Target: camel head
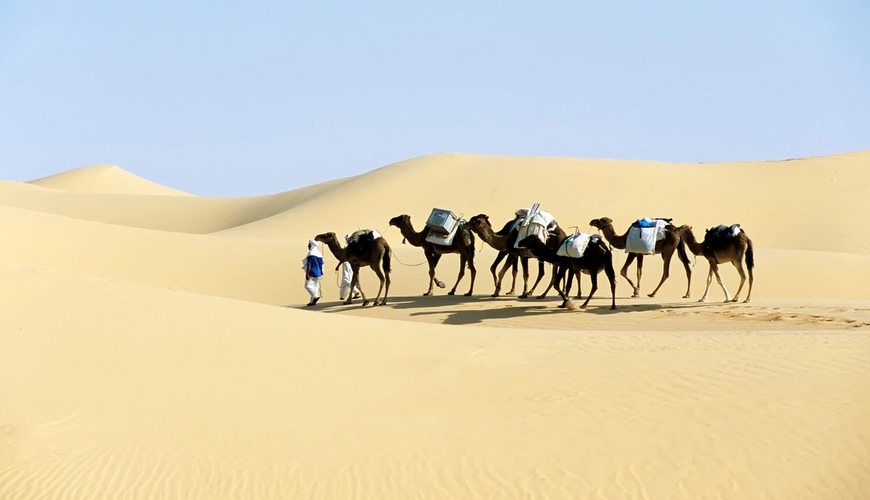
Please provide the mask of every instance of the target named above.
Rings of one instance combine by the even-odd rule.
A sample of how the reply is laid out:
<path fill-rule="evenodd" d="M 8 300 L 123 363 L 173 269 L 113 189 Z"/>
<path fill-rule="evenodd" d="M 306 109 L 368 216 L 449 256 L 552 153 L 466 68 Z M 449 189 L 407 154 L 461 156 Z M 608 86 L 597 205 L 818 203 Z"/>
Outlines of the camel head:
<path fill-rule="evenodd" d="M 322 242 L 328 244 L 332 241 L 336 241 L 336 234 L 333 232 L 329 232 L 325 233 L 319 234 L 313 238 L 317 241 Z"/>
<path fill-rule="evenodd" d="M 489 219 L 488 215 L 484 214 L 479 214 L 470 218 L 468 222 L 470 223 L 479 221 L 486 222 L 486 224 L 491 225 L 489 221 Z"/>
<path fill-rule="evenodd" d="M 466 223 L 466 225 L 470 230 L 477 231 L 483 227 L 483 226 L 487 226 L 491 227 L 488 216 L 484 214 L 480 214 L 470 218 Z"/>
<path fill-rule="evenodd" d="M 611 226 L 613 221 L 608 217 L 603 217 L 599 219 L 595 219 L 591 220 L 589 224 L 595 228 L 603 230 L 603 228 L 607 226 Z"/>
<path fill-rule="evenodd" d="M 673 231 L 676 233 L 680 235 L 684 234 L 684 233 L 692 231 L 692 226 L 686 225 L 682 225 L 678 227 L 676 227 Z"/>
<path fill-rule="evenodd" d="M 404 227 L 410 225 L 410 216 L 406 214 L 402 214 L 392 218 L 389 222 L 389 226 Z"/>

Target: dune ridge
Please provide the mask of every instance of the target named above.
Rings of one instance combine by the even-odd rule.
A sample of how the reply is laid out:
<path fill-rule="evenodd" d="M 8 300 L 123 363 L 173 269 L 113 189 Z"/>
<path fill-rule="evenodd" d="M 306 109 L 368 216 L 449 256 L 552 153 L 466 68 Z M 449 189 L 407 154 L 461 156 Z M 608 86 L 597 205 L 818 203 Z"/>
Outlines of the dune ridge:
<path fill-rule="evenodd" d="M 357 176 L 258 197 L 215 198 L 187 195 L 110 166 L 86 167 L 26 183 L 0 181 L 0 476 L 0 499 L 61 498 L 580 498 L 865 499 L 870 493 L 870 311 L 870 237 L 863 230 L 864 202 L 870 195 L 870 151 L 813 158 L 714 164 L 440 154 L 397 162 Z M 631 298 L 627 283 L 619 276 L 616 312 L 601 288 L 584 312 L 564 312 L 552 291 L 547 299 L 490 298 L 493 286 L 488 268 L 496 252 L 478 240 L 475 296 L 421 296 L 429 279 L 421 250 L 404 244 L 388 218 L 408 212 L 419 230 L 432 207 L 448 208 L 469 217 L 483 211 L 497 224 L 531 202 L 541 202 L 564 226 L 589 231 L 588 220 L 609 215 L 618 229 L 643 216 L 668 216 L 699 231 L 714 224 L 740 222 L 756 245 L 756 281 L 751 304 L 726 304 L 714 282 L 709 304 L 697 304 L 705 283 L 707 263 L 694 258 L 691 299 L 682 299 L 687 278 L 677 262 L 656 298 Z M 341 306 L 328 250 L 322 302 L 307 309 L 300 268 L 307 240 L 319 232 L 379 228 L 394 250 L 391 294 L 387 307 Z M 645 259 L 641 294 L 650 292 L 661 276 L 661 257 Z M 456 256 L 444 256 L 436 273 L 451 286 L 459 269 Z M 731 265 L 722 265 L 724 280 L 733 293 L 738 278 Z M 374 291 L 374 273 L 362 270 L 363 289 Z M 615 265 L 620 268 L 626 254 L 615 251 Z"/>
<path fill-rule="evenodd" d="M 63 191 L 89 193 L 141 194 L 146 195 L 178 195 L 189 196 L 189 194 L 175 189 L 160 185 L 130 173 L 115 165 L 95 165 L 76 168 L 53 175 L 30 181 L 27 183 L 39 186 Z"/>

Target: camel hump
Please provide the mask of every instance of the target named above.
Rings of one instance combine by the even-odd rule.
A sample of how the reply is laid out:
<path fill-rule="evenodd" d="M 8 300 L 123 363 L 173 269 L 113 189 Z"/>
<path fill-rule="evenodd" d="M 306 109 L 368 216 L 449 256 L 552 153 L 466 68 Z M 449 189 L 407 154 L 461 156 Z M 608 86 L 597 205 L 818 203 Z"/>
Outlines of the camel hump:
<path fill-rule="evenodd" d="M 372 243 L 382 237 L 378 231 L 373 229 L 362 229 L 354 232 L 346 236 L 347 250 L 351 255 L 359 256 L 366 252 L 370 248 Z"/>
<path fill-rule="evenodd" d="M 704 240 L 704 246 L 712 249 L 716 249 L 728 244 L 731 239 L 737 236 L 743 231 L 739 224 L 734 224 L 730 225 L 720 225 L 707 229 Z"/>
<path fill-rule="evenodd" d="M 371 242 L 381 237 L 382 236 L 377 230 L 373 229 L 362 229 L 349 234 L 345 236 L 347 244 L 359 242 L 363 243 L 367 242 Z"/>

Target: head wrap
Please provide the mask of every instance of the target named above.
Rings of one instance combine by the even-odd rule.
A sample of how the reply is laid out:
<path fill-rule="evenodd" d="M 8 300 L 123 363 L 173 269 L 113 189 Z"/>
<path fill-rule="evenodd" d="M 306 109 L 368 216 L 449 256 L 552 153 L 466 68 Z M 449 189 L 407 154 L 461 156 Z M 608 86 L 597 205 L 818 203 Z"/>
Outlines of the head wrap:
<path fill-rule="evenodd" d="M 322 258 L 324 257 L 318 247 L 318 242 L 312 238 L 308 243 L 309 250 L 307 256 L 314 256 Z"/>

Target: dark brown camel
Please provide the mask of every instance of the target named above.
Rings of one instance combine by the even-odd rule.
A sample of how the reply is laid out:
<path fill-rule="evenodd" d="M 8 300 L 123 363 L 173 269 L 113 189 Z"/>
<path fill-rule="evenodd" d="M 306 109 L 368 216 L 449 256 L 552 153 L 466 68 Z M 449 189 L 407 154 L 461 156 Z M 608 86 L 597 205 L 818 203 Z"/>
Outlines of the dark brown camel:
<path fill-rule="evenodd" d="M 508 269 L 513 266 L 519 260 L 523 269 L 524 288 L 520 298 L 525 298 L 532 294 L 544 275 L 544 263 L 539 260 L 539 270 L 537 279 L 531 289 L 528 288 L 528 281 L 529 277 L 528 262 L 530 258 L 536 258 L 529 250 L 524 248 L 515 248 L 514 244 L 519 233 L 515 229 L 511 231 L 509 226 L 512 222 L 507 225 L 508 229 L 507 234 L 499 234 L 493 231 L 487 215 L 480 214 L 473 217 L 467 222 L 466 227 L 480 236 L 482 240 L 500 253 L 490 269 L 495 283 L 495 290 L 491 297 L 499 296 L 503 278 Z M 496 274 L 496 268 L 499 262 L 506 255 L 507 259 L 498 276 Z M 512 295 L 514 290 L 512 288 L 508 295 Z"/>
<path fill-rule="evenodd" d="M 590 240 L 581 258 L 575 258 L 559 256 L 556 249 L 551 248 L 534 236 L 528 236 L 519 242 L 519 246 L 529 248 L 536 257 L 552 263 L 559 273 L 555 280 L 555 289 L 563 300 L 561 307 L 573 308 L 571 301 L 566 293 L 562 291 L 560 284 L 568 270 L 580 271 L 585 269 L 589 273 L 592 283 L 592 287 L 586 300 L 580 307 L 585 308 L 598 288 L 597 281 L 598 275 L 603 269 L 610 282 L 612 294 L 612 301 L 611 310 L 616 310 L 615 297 L 616 286 L 615 273 L 612 263 L 612 252 L 601 238 Z"/>
<path fill-rule="evenodd" d="M 357 241 L 346 247 L 342 247 L 337 238 L 335 233 L 329 232 L 315 236 L 315 240 L 325 243 L 339 262 L 348 261 L 351 265 L 353 273 L 350 291 L 357 287 L 362 296 L 362 306 L 366 306 L 369 302 L 363 289 L 359 282 L 359 268 L 369 266 L 375 273 L 381 283 L 373 305 L 386 305 L 390 285 L 391 259 L 391 250 L 389 245 L 383 237 L 379 237 L 373 240 L 365 234 Z M 350 292 L 343 304 L 351 304 L 353 296 Z M 382 290 L 384 294 L 383 300 L 379 301 Z"/>
<path fill-rule="evenodd" d="M 743 260 L 745 259 L 748 275 L 749 286 L 745 303 L 750 302 L 753 280 L 754 256 L 752 242 L 743 229 L 739 227 L 739 232 L 735 235 L 731 231 L 731 227 L 725 226 L 714 227 L 706 231 L 704 241 L 699 243 L 692 231 L 692 226 L 683 225 L 676 229 L 677 232 L 693 254 L 705 257 L 710 264 L 705 291 L 699 302 L 706 302 L 714 274 L 725 295 L 725 302 L 737 302 L 746 280 L 746 274 L 743 267 Z M 731 262 L 737 270 L 741 279 L 738 291 L 732 299 L 720 276 L 718 266 L 727 262 Z"/>
<path fill-rule="evenodd" d="M 460 257 L 460 265 L 458 277 L 455 285 L 447 294 L 454 295 L 457 288 L 465 273 L 465 266 L 469 267 L 471 282 L 469 290 L 464 296 L 472 296 L 476 272 L 474 265 L 474 247 L 475 239 L 473 233 L 460 227 L 450 246 L 429 243 L 426 238 L 431 231 L 427 226 L 421 232 L 416 232 L 413 227 L 409 215 L 404 214 L 392 218 L 388 224 L 398 227 L 407 242 L 414 246 L 422 247 L 428 263 L 430 280 L 428 289 L 424 296 L 431 295 L 435 281 L 435 269 L 440 259 L 443 254 L 458 253 Z"/>
<path fill-rule="evenodd" d="M 543 277 L 544 271 L 544 262 L 539 260 L 539 266 L 538 277 L 531 289 L 528 289 L 528 259 L 537 259 L 528 249 L 516 248 L 515 243 L 519 235 L 519 229 L 511 229 L 517 218 L 510 221 L 498 232 L 493 233 L 488 216 L 483 213 L 469 219 L 468 225 L 469 229 L 475 232 L 487 243 L 499 252 L 490 269 L 493 276 L 496 288 L 493 297 L 498 297 L 501 288 L 503 277 L 510 265 L 513 270 L 513 280 L 511 290 L 505 295 L 513 295 L 518 261 L 523 265 L 524 290 L 520 298 L 526 298 L 533 294 L 535 289 Z M 550 238 L 555 246 L 567 237 L 566 233 L 560 227 L 556 226 Z M 576 276 L 578 283 L 578 290 L 577 299 L 581 298 L 579 273 L 572 273 L 568 277 L 567 293 L 570 293 L 572 277 Z M 552 278 L 544 292 L 536 298 L 544 299 L 549 291 L 553 286 L 557 271 L 554 267 Z M 507 257 L 505 264 L 497 276 L 496 269 L 500 261 Z"/>
<path fill-rule="evenodd" d="M 688 280 L 687 291 L 683 298 L 690 298 L 691 276 L 692 272 L 689 259 L 683 247 L 679 245 L 680 237 L 676 234 L 674 225 L 668 224 L 665 231 L 665 239 L 657 241 L 655 245 L 655 254 L 661 254 L 663 259 L 663 271 L 661 279 L 658 285 L 652 293 L 648 294 L 649 297 L 654 297 L 663 284 L 668 279 L 671 259 L 675 249 L 684 266 Z M 629 282 L 633 289 L 632 297 L 639 297 L 644 254 L 630 253 L 619 273 Z M 607 217 L 590 220 L 590 225 L 599 229 L 612 247 L 618 249 L 625 249 L 628 230 L 621 235 L 616 235 L 611 219 Z M 628 267 L 637 258 L 637 287 L 627 275 Z"/>
<path fill-rule="evenodd" d="M 509 291 L 504 294 L 510 296 L 515 294 L 519 263 L 519 259 L 508 259 L 503 268 L 511 268 L 511 287 Z M 498 268 L 498 264 L 508 256 L 508 252 L 499 251 L 490 268 L 494 281 L 497 281 L 497 276 L 496 269 Z M 519 215 L 513 219 L 504 224 L 504 226 L 494 234 L 501 236 L 505 236 L 510 234 L 512 228 L 519 218 Z"/>

